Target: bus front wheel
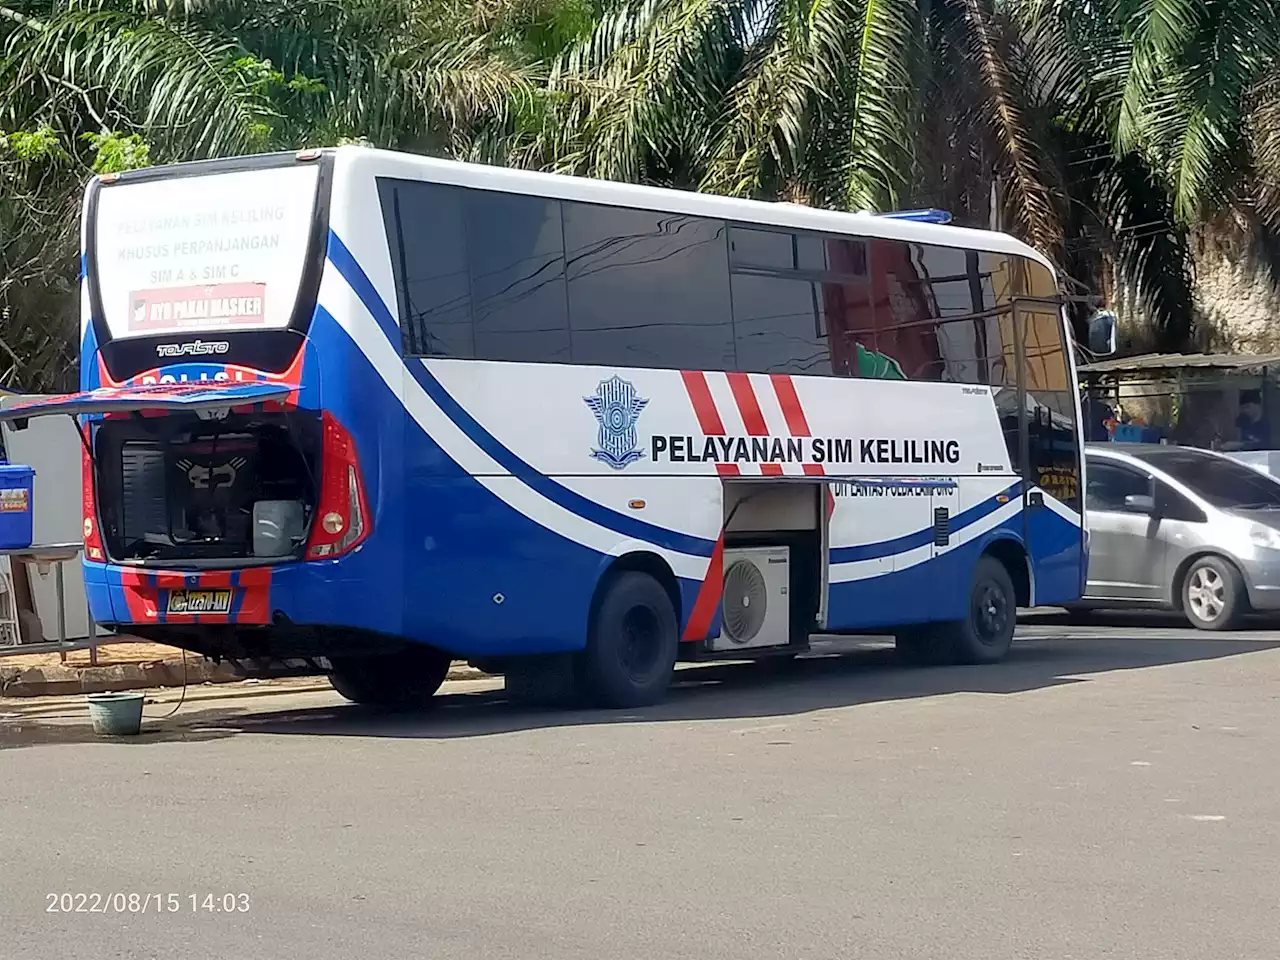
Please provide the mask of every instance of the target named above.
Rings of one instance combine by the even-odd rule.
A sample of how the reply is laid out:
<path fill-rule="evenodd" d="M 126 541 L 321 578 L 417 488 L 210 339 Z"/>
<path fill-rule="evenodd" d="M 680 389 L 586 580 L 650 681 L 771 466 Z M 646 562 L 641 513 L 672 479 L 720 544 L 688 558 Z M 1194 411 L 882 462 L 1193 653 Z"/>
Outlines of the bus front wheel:
<path fill-rule="evenodd" d="M 625 571 L 612 578 L 604 587 L 590 624 L 587 647 L 579 656 L 578 673 L 579 687 L 585 699 L 602 707 L 623 709 L 651 705 L 662 699 L 671 682 L 679 644 L 679 624 L 671 599 L 666 590 L 653 576 L 637 571 Z"/>
<path fill-rule="evenodd" d="M 429 647 L 415 645 L 394 653 L 347 658 L 331 658 L 330 682 L 339 694 L 354 703 L 397 709 L 421 708 L 427 705 L 446 678 L 451 662 L 449 655 Z"/>
<path fill-rule="evenodd" d="M 1011 576 L 1003 564 L 993 556 L 985 555 L 978 560 L 971 584 L 965 618 L 959 621 L 922 625 L 906 629 L 897 635 L 897 649 L 902 658 L 914 664 L 987 664 L 1002 660 L 1010 649 L 1016 625 L 1016 592 Z"/>

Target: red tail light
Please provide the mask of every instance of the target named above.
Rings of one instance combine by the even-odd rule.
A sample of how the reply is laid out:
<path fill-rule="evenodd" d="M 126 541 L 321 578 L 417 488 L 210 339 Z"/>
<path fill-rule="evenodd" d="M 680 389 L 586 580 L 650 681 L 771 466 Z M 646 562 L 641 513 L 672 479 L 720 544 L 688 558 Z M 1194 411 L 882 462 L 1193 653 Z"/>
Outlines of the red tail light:
<path fill-rule="evenodd" d="M 360 471 L 354 440 L 342 424 L 328 412 L 324 412 L 322 422 L 323 436 L 320 495 L 306 552 L 306 559 L 331 559 L 352 551 L 366 539 L 371 531 L 372 518 Z"/>
<path fill-rule="evenodd" d="M 84 554 L 86 559 L 96 562 L 105 562 L 105 554 L 98 525 L 95 496 L 93 463 L 88 451 L 82 445 L 82 510 Z"/>

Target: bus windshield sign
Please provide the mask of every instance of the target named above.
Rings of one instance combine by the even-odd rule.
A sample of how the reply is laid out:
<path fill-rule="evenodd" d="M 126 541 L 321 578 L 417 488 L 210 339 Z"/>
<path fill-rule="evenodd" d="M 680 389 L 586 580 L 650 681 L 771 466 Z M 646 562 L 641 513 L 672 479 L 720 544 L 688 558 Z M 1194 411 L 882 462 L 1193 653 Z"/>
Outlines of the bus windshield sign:
<path fill-rule="evenodd" d="M 96 215 L 96 277 L 106 323 L 113 338 L 180 334 L 194 332 L 276 329 L 289 325 L 304 267 L 317 190 L 317 166 L 304 165 L 113 185 L 101 189 Z"/>

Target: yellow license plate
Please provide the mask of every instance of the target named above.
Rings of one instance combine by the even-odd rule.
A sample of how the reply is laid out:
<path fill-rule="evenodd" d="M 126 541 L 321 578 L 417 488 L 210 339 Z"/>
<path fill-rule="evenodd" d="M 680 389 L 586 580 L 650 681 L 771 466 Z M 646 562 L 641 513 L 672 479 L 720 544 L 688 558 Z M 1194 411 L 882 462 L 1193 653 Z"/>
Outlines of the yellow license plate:
<path fill-rule="evenodd" d="M 229 589 L 217 589 L 213 590 L 175 590 L 168 592 L 167 613 L 191 615 L 202 614 L 228 614 L 231 609 L 233 591 Z"/>

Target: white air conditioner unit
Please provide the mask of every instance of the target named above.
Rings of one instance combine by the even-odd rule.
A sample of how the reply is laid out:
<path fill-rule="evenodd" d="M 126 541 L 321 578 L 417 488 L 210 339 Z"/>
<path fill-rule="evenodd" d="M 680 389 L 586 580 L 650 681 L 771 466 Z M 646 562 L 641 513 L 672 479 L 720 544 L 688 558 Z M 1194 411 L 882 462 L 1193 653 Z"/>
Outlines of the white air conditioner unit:
<path fill-rule="evenodd" d="M 789 574 L 790 548 L 785 546 L 768 547 L 725 548 L 723 558 L 724 581 L 722 605 L 722 623 L 720 635 L 709 642 L 711 650 L 723 651 L 782 646 L 790 643 Z"/>

